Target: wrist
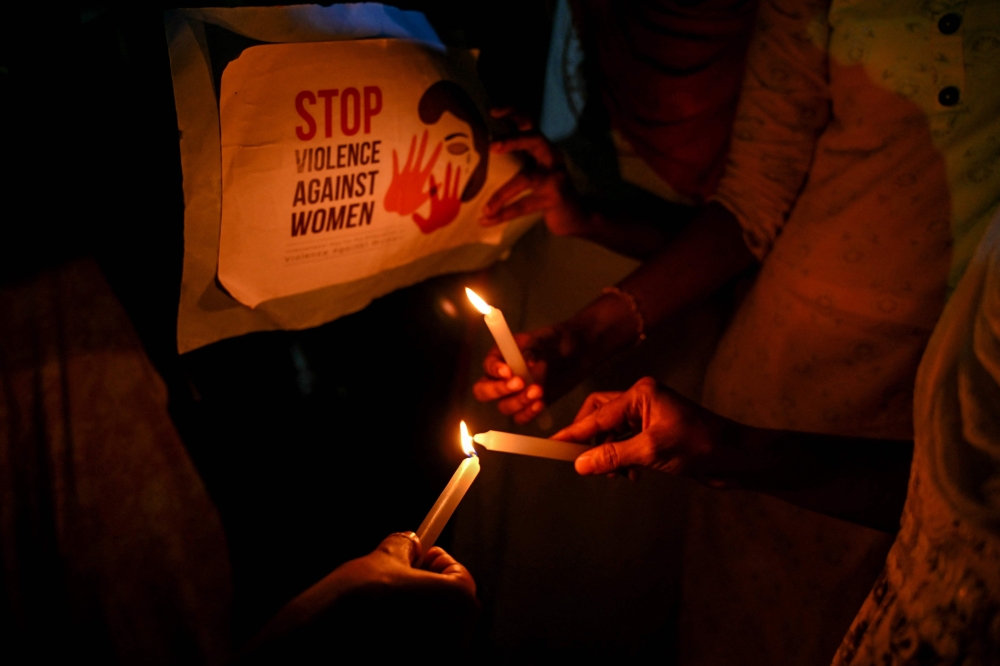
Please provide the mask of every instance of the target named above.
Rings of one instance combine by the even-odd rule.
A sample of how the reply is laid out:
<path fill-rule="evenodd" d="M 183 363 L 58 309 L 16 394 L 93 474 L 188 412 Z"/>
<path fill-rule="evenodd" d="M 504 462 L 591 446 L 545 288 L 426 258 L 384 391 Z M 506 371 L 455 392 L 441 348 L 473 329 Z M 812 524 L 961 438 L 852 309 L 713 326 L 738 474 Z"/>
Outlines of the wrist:
<path fill-rule="evenodd" d="M 637 314 L 638 302 L 633 308 L 633 303 L 614 292 L 605 292 L 586 307 L 564 323 L 564 327 L 569 330 L 582 348 L 588 350 L 590 357 L 595 357 L 598 362 L 615 353 L 634 345 L 645 332 L 645 320 L 640 324 L 641 311 Z"/>
<path fill-rule="evenodd" d="M 646 324 L 644 315 L 635 296 L 628 292 L 616 286 L 611 287 L 605 287 L 602 291 L 602 295 L 607 295 L 616 297 L 621 299 L 627 304 L 635 325 L 634 345 L 637 346 L 646 340 Z"/>
<path fill-rule="evenodd" d="M 692 467 L 691 474 L 701 481 L 715 488 L 737 488 L 754 489 L 759 483 L 760 478 L 770 466 L 770 448 L 766 440 L 766 432 L 733 421 L 699 406 L 695 410 L 700 414 L 700 418 L 691 418 L 695 422 L 700 422 L 700 427 L 693 429 L 693 443 L 699 452 L 697 463 Z"/>
<path fill-rule="evenodd" d="M 728 424 L 725 435 L 728 446 L 732 448 L 738 461 L 739 474 L 743 486 L 750 489 L 760 489 L 768 486 L 774 471 L 780 464 L 781 456 L 780 431 L 754 427 L 724 419 Z"/>
<path fill-rule="evenodd" d="M 595 235 L 600 222 L 598 213 L 588 210 L 586 206 L 578 202 L 565 202 L 564 204 L 547 212 L 546 217 L 546 223 L 550 231 L 557 236 L 570 236 L 588 239 Z"/>

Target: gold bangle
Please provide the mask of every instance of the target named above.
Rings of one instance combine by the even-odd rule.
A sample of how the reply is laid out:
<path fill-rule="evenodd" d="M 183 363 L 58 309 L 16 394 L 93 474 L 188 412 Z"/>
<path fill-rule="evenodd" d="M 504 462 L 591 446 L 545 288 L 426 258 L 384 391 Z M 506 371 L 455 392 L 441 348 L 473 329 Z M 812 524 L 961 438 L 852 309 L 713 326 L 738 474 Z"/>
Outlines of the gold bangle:
<path fill-rule="evenodd" d="M 602 294 L 609 294 L 617 296 L 625 300 L 628 304 L 637 324 L 637 333 L 635 345 L 637 346 L 646 340 L 645 325 L 645 319 L 634 296 L 618 287 L 606 287 L 602 290 Z"/>

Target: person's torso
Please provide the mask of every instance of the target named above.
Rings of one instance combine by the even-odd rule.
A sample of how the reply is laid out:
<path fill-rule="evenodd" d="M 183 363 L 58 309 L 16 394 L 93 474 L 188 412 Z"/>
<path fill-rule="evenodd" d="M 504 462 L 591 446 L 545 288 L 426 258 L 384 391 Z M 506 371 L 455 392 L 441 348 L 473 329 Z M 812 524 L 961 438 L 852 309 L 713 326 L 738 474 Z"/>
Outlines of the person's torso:
<path fill-rule="evenodd" d="M 722 342 L 707 382 L 706 400 L 725 414 L 755 425 L 879 437 L 911 437 L 912 386 L 920 355 L 945 301 L 1000 200 L 1000 3 L 985 0 L 928 4 L 908 0 L 835 2 L 830 11 L 829 72 L 832 119 L 818 141 L 808 179 L 752 290 Z"/>

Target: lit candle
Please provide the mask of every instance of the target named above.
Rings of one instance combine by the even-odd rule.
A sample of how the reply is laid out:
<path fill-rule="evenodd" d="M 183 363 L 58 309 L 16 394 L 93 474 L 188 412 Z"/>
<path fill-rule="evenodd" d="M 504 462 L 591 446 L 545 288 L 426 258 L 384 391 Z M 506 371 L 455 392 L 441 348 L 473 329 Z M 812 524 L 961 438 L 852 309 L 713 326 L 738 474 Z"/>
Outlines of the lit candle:
<path fill-rule="evenodd" d="M 483 433 L 478 433 L 473 438 L 475 442 L 492 451 L 499 451 L 566 461 L 575 461 L 578 456 L 592 447 L 588 446 L 555 440 L 532 437 L 497 431 L 490 431 Z"/>
<path fill-rule="evenodd" d="M 466 425 L 463 420 L 460 424 L 462 449 L 469 456 L 460 464 L 453 476 L 417 530 L 424 554 L 432 547 L 478 474 L 480 470 L 480 463 Z"/>
<path fill-rule="evenodd" d="M 526 384 L 533 381 L 523 356 L 515 341 L 502 312 L 498 309 L 489 305 L 472 290 L 467 287 L 466 292 L 469 299 L 472 303 L 484 316 L 486 324 L 491 332 L 506 363 L 511 369 L 514 375 L 523 378 Z"/>

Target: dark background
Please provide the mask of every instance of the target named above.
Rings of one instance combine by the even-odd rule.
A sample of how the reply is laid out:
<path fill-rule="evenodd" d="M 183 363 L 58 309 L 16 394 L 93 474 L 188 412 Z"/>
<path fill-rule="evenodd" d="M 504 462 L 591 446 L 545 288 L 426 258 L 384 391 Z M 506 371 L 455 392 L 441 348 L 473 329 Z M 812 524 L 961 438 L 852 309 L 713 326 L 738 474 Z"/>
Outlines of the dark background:
<path fill-rule="evenodd" d="M 44 268 L 78 256 L 94 256 L 127 310 L 148 353 L 169 387 L 171 414 L 223 518 L 233 566 L 236 642 L 243 640 L 286 601 L 345 560 L 365 554 L 389 532 L 415 528 L 458 463 L 441 443 L 453 441 L 458 406 L 468 390 L 471 341 L 479 334 L 469 318 L 449 316 L 439 307 L 443 296 L 461 304 L 460 289 L 476 276 L 445 276 L 390 294 L 358 313 L 307 331 L 257 333 L 220 342 L 181 356 L 176 353 L 176 319 L 183 250 L 183 202 L 177 128 L 162 17 L 164 7 L 138 8 L 122 5 L 79 6 L 14 9 L 3 21 L 0 45 L 0 126 L 8 170 L 1 183 L 8 211 L 0 244 L 0 278 L 6 283 L 26 279 Z M 494 105 L 515 107 L 538 117 L 554 2 L 403 2 L 397 7 L 423 10 L 447 45 L 481 48 L 480 73 Z"/>

